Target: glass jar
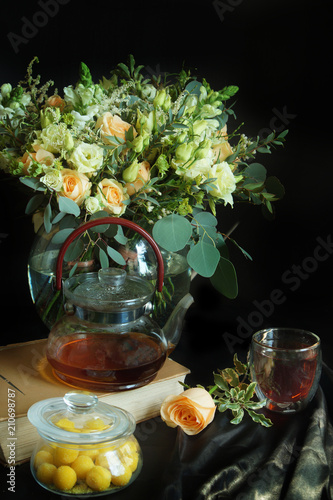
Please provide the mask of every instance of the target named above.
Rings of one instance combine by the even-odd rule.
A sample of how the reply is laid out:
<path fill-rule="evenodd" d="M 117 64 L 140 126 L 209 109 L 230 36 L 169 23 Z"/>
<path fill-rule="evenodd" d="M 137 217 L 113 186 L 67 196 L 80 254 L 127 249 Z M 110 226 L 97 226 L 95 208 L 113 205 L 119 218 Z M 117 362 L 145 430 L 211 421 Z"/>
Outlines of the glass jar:
<path fill-rule="evenodd" d="M 31 458 L 31 472 L 36 481 L 44 488 L 54 493 L 62 495 L 94 496 L 105 495 L 119 491 L 132 483 L 138 476 L 142 467 L 142 454 L 139 444 L 134 435 L 136 425 L 133 416 L 125 410 L 100 402 L 96 395 L 87 392 L 73 391 L 68 393 L 62 398 L 54 398 L 43 400 L 31 406 L 28 412 L 28 419 L 36 427 L 40 437 Z"/>

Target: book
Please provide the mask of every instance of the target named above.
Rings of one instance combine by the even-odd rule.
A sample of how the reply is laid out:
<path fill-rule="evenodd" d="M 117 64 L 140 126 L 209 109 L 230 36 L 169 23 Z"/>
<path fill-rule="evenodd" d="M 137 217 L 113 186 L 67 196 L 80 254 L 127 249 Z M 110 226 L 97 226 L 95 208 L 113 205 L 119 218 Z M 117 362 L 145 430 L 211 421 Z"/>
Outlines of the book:
<path fill-rule="evenodd" d="M 14 344 L 0 348 L 0 460 L 4 465 L 21 463 L 29 459 L 39 436 L 37 430 L 30 422 L 27 417 L 27 412 L 31 405 L 39 401 L 54 397 L 61 397 L 74 388 L 61 381 L 53 374 L 53 370 L 46 357 L 47 338 L 18 344 Z M 153 381 L 146 385 L 138 388 L 119 392 L 101 392 L 93 391 L 102 402 L 122 408 L 133 415 L 137 423 L 158 416 L 161 404 L 168 395 L 179 395 L 184 389 L 180 382 L 184 382 L 186 375 L 191 371 L 168 357 Z"/>

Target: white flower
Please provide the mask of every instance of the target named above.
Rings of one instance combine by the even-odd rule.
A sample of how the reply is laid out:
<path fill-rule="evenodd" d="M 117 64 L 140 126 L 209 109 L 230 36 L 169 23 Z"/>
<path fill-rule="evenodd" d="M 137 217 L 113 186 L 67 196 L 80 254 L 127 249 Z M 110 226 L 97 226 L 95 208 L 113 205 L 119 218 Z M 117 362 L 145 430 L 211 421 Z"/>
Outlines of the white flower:
<path fill-rule="evenodd" d="M 203 158 L 195 161 L 187 167 L 179 168 L 176 171 L 177 174 L 182 176 L 188 180 L 192 180 L 200 176 L 202 177 L 202 180 L 204 180 L 208 177 L 210 170 L 212 161 L 208 158 Z"/>
<path fill-rule="evenodd" d="M 74 144 L 73 139 L 70 132 L 67 127 L 63 122 L 59 124 L 52 124 L 43 129 L 41 133 L 39 138 L 44 149 L 52 153 L 61 153 L 64 151 L 68 151 L 72 149 Z"/>
<path fill-rule="evenodd" d="M 69 160 L 75 167 L 78 172 L 88 174 L 95 174 L 99 170 L 103 163 L 103 148 L 102 148 L 95 144 L 90 144 L 82 142 L 74 149 L 69 159 Z"/>
<path fill-rule="evenodd" d="M 58 192 L 61 190 L 62 186 L 62 176 L 60 170 L 52 168 L 48 168 L 45 170 L 45 174 L 44 176 L 40 178 L 40 181 L 52 190 Z"/>
<path fill-rule="evenodd" d="M 232 194 L 236 188 L 236 183 L 235 178 L 231 169 L 227 162 L 221 162 L 223 163 L 216 164 L 211 167 L 208 174 L 208 179 L 213 179 L 210 188 L 210 194 L 215 197 L 224 200 L 225 206 L 228 202 L 233 207 L 233 199 Z"/>
<path fill-rule="evenodd" d="M 100 210 L 101 208 L 101 206 L 99 200 L 95 197 L 91 196 L 87 198 L 85 202 L 85 206 L 88 213 L 92 214 Z"/>

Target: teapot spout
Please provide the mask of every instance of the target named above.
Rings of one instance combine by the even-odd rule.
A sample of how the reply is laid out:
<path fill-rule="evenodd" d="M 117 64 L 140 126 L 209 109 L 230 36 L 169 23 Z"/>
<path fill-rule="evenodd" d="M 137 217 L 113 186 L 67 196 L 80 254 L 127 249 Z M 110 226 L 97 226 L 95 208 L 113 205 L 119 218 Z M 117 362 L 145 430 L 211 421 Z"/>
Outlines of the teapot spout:
<path fill-rule="evenodd" d="M 175 347 L 178 343 L 181 335 L 183 324 L 184 319 L 187 311 L 194 301 L 192 295 L 188 293 L 180 300 L 167 321 L 163 328 L 164 335 L 168 343 L 168 352 L 170 353 Z"/>

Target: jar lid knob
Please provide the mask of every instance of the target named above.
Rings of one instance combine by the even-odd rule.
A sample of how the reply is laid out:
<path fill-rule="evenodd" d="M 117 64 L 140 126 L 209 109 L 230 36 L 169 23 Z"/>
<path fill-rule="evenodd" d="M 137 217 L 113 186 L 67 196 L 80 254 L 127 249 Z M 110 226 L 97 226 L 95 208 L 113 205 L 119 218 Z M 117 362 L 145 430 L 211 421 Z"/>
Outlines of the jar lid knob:
<path fill-rule="evenodd" d="M 98 401 L 98 397 L 95 395 L 90 393 L 77 391 L 73 391 L 66 393 L 63 399 L 68 407 L 69 411 L 77 413 L 85 413 L 93 409 L 97 405 Z"/>
<path fill-rule="evenodd" d="M 113 287 L 119 287 L 123 285 L 126 279 L 127 274 L 125 270 L 116 268 L 108 267 L 110 268 L 103 268 L 98 271 L 98 277 L 99 281 L 106 285 Z"/>

